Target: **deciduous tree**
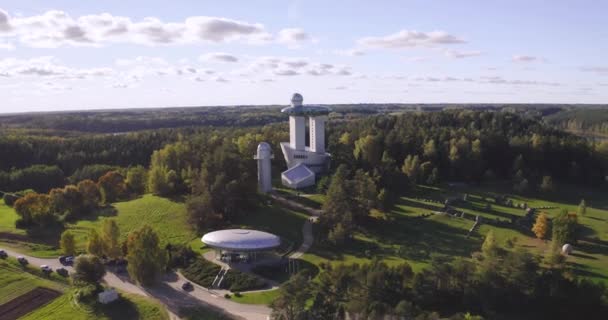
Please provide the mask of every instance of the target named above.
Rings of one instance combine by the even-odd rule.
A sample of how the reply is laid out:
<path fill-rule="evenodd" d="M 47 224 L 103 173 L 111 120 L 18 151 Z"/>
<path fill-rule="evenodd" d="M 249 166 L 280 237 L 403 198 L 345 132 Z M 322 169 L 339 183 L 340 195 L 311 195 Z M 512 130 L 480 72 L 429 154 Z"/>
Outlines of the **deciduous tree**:
<path fill-rule="evenodd" d="M 121 256 L 122 251 L 120 241 L 120 231 L 118 225 L 114 219 L 104 219 L 101 228 L 101 233 L 100 237 L 102 241 L 103 245 L 103 251 L 106 256 L 112 259 L 115 259 Z"/>
<path fill-rule="evenodd" d="M 65 255 L 75 255 L 76 251 L 76 244 L 74 235 L 68 229 L 61 234 L 60 242 L 60 246 L 62 251 Z"/>
<path fill-rule="evenodd" d="M 143 227 L 130 233 L 127 240 L 127 251 L 128 271 L 132 279 L 145 286 L 151 285 L 160 279 L 165 269 L 167 261 L 167 256 L 166 251 L 162 248 L 157 234 L 150 226 L 144 225 Z"/>
<path fill-rule="evenodd" d="M 548 233 L 549 227 L 549 221 L 547 216 L 546 213 L 542 212 L 537 216 L 536 221 L 532 228 L 532 230 L 538 239 L 545 239 Z"/>

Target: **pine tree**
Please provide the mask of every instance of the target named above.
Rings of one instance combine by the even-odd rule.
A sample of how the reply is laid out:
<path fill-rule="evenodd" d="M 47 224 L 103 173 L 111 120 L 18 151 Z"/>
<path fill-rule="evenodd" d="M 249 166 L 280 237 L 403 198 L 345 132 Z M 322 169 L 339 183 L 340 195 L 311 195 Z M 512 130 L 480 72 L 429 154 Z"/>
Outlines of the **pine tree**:
<path fill-rule="evenodd" d="M 532 228 L 532 230 L 538 239 L 545 239 L 546 236 L 548 232 L 549 227 L 549 223 L 547 215 L 543 212 L 541 212 L 537 217 L 536 221 Z"/>

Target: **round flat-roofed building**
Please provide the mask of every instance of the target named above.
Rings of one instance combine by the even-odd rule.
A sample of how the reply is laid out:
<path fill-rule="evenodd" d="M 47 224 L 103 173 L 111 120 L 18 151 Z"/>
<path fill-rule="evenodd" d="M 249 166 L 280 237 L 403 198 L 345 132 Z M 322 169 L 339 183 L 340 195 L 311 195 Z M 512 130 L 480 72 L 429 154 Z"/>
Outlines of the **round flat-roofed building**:
<path fill-rule="evenodd" d="M 215 231 L 205 234 L 202 238 L 202 242 L 215 250 L 216 258 L 226 262 L 248 262 L 256 259 L 258 254 L 272 251 L 281 245 L 281 238 L 271 233 L 256 230 L 244 229 L 227 229 Z"/>

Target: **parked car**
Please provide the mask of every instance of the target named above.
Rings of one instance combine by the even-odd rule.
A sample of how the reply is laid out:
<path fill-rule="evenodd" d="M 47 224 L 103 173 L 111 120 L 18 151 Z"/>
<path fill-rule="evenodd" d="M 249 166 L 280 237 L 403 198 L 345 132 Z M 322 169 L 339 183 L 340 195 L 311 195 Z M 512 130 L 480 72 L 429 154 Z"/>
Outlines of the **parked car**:
<path fill-rule="evenodd" d="M 186 282 L 182 284 L 182 289 L 186 291 L 192 291 L 194 289 L 192 284 L 190 282 Z"/>
<path fill-rule="evenodd" d="M 18 256 L 17 259 L 17 260 L 20 264 L 25 266 L 26 265 L 29 263 L 27 259 L 22 256 Z"/>
<path fill-rule="evenodd" d="M 8 257 L 7 253 L 3 250 L 0 250 L 0 258 L 4 259 Z"/>
<path fill-rule="evenodd" d="M 62 267 L 63 268 L 60 268 L 56 269 L 56 273 L 64 277 L 67 277 L 69 273 L 68 274 L 68 270 Z"/>
<path fill-rule="evenodd" d="M 74 261 L 74 257 L 72 256 L 61 256 L 59 259 L 60 263 L 63 265 L 73 265 Z"/>
<path fill-rule="evenodd" d="M 40 268 L 42 272 L 47 273 L 51 273 L 53 271 L 52 268 L 47 265 L 41 265 Z"/>

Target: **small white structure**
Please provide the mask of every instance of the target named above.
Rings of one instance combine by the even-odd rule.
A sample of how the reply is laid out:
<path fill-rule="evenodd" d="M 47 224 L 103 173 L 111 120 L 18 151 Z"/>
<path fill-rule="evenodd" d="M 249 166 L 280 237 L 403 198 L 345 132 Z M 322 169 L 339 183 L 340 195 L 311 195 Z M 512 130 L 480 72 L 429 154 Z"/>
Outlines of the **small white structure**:
<path fill-rule="evenodd" d="M 315 181 L 315 174 L 321 173 L 327 170 L 329 166 L 330 154 L 325 151 L 325 122 L 329 113 L 329 108 L 323 106 L 303 105 L 303 96 L 296 92 L 291 99 L 291 106 L 281 110 L 281 112 L 289 115 L 290 133 L 290 141 L 280 143 L 287 164 L 288 170 L 282 173 L 282 180 L 284 185 L 293 188 L 302 188 L 314 185 Z M 308 118 L 310 146 L 306 146 L 306 118 Z M 294 168 L 303 166 L 308 170 L 298 169 Z M 297 172 L 297 177 L 294 177 L 294 172 Z M 300 182 L 295 183 L 296 180 Z"/>
<path fill-rule="evenodd" d="M 570 255 L 573 251 L 573 246 L 567 243 L 562 246 L 562 254 L 566 255 Z"/>
<path fill-rule="evenodd" d="M 281 176 L 283 185 L 294 189 L 298 189 L 314 185 L 315 183 L 315 173 L 311 170 L 305 165 L 300 163 L 293 167 L 283 172 Z"/>
<path fill-rule="evenodd" d="M 103 304 L 107 304 L 117 300 L 120 297 L 115 289 L 108 289 L 98 294 L 98 301 Z"/>
<path fill-rule="evenodd" d="M 254 156 L 258 163 L 258 185 L 259 191 L 263 193 L 267 193 L 272 191 L 271 170 L 271 160 L 273 157 L 271 148 L 269 144 L 265 142 L 261 142 L 258 146 L 256 156 Z"/>

